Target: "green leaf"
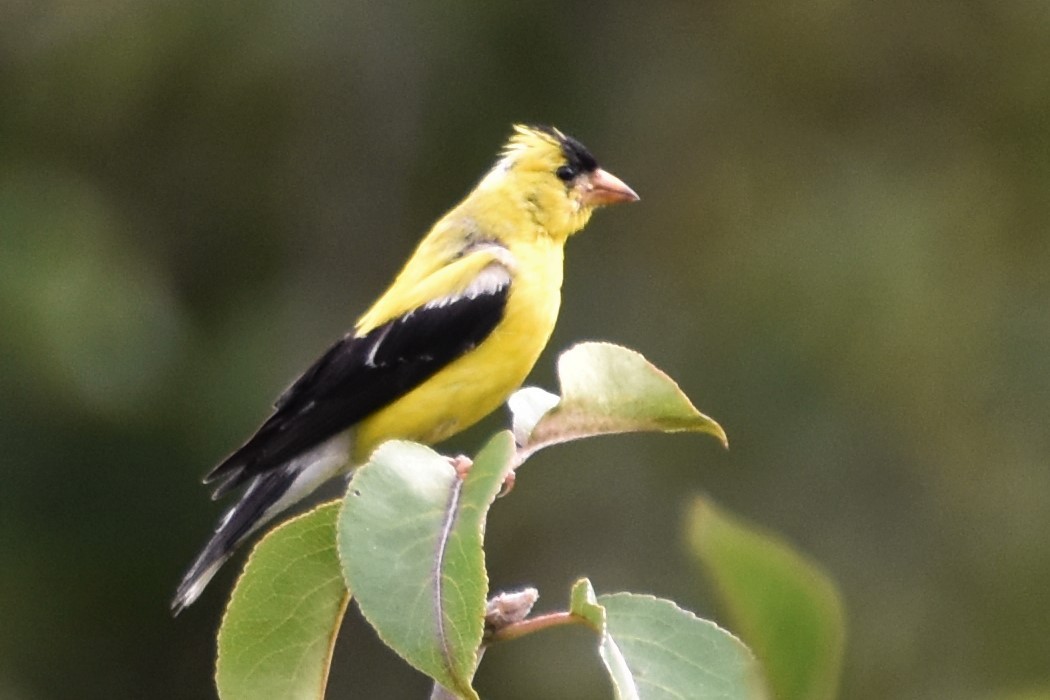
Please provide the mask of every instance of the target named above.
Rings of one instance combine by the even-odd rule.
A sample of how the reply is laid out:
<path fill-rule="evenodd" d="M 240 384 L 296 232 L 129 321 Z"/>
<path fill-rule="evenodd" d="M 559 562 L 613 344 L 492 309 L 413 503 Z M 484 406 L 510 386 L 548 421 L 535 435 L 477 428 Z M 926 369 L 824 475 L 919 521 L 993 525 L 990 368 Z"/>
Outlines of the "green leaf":
<path fill-rule="evenodd" d="M 600 634 L 605 634 L 605 609 L 597 603 L 593 588 L 589 580 L 585 578 L 577 581 L 571 591 L 569 612 L 582 619 L 596 631 Z"/>
<path fill-rule="evenodd" d="M 693 551 L 710 577 L 734 627 L 753 649 L 765 668 L 769 685 L 777 700 L 829 700 L 835 697 L 841 666 L 845 635 L 845 616 L 841 598 L 836 586 L 819 567 L 777 536 L 763 531 L 734 517 L 706 500 L 698 500 L 691 513 L 690 534 Z"/>
<path fill-rule="evenodd" d="M 630 667 L 615 641 L 607 632 L 605 608 L 598 603 L 589 580 L 581 579 L 573 585 L 570 601 L 570 612 L 585 621 L 600 634 L 599 652 L 609 674 L 617 700 L 636 700 L 640 697 Z"/>
<path fill-rule="evenodd" d="M 648 362 L 642 355 L 623 347 L 606 343 L 589 342 L 579 344 L 562 354 L 557 362 L 561 399 L 538 388 L 528 387 L 515 393 L 508 402 L 513 415 L 514 432 L 519 448 L 519 458 L 522 462 L 530 454 L 544 447 L 580 438 L 608 434 L 645 431 L 671 432 L 688 431 L 712 434 L 728 446 L 725 432 L 715 421 L 699 412 L 672 379 Z"/>
<path fill-rule="evenodd" d="M 341 574 L 335 546 L 335 526 L 339 502 L 333 501 L 288 521 L 269 532 L 254 548 L 234 589 L 219 631 L 216 685 L 222 700 L 249 700 L 264 697 L 319 700 L 324 697 L 333 646 L 349 597 Z"/>
<path fill-rule="evenodd" d="M 357 470 L 347 492 L 338 527 L 338 545 L 344 576 L 355 594 L 360 609 L 384 642 L 419 670 L 462 698 L 478 698 L 471 685 L 482 640 L 488 583 L 482 546 L 486 515 L 512 465 L 513 439 L 508 431 L 495 435 L 477 456 L 465 480 L 460 479 L 448 460 L 425 446 L 396 440 L 380 446 L 368 464 Z"/>
<path fill-rule="evenodd" d="M 752 700 L 766 697 L 754 658 L 740 641 L 713 623 L 701 619 L 670 602 L 649 596 L 622 593 L 595 597 L 590 582 L 583 578 L 574 585 L 569 610 L 601 633 L 600 654 L 612 680 L 617 700 L 702 700 L 708 698 L 722 700 Z"/>

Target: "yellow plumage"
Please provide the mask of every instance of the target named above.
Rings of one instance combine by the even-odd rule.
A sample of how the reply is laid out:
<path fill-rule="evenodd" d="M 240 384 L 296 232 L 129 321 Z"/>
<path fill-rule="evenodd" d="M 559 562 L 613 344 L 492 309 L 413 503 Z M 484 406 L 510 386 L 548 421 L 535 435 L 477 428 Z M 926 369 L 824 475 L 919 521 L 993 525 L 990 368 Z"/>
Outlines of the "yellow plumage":
<path fill-rule="evenodd" d="M 506 246 L 511 262 L 511 285 L 504 318 L 489 337 L 473 351 L 451 363 L 424 384 L 362 422 L 355 431 L 354 463 L 361 463 L 383 441 L 396 437 L 427 443 L 438 442 L 474 424 L 497 408 L 524 381 L 549 339 L 559 311 L 563 269 L 563 250 L 567 238 L 586 224 L 593 210 L 566 193 L 564 184 L 551 175 L 565 162 L 560 146 L 553 136 L 519 125 L 500 161 L 468 197 L 436 223 L 391 287 L 356 324 L 357 333 L 365 332 L 439 296 L 462 292 L 487 264 L 501 262 L 491 249 L 460 257 L 476 240 L 491 240 Z"/>
<path fill-rule="evenodd" d="M 355 431 L 354 462 L 361 463 L 383 441 L 396 437 L 427 443 L 438 442 L 472 425 L 493 411 L 522 383 L 545 346 L 553 330 L 559 309 L 562 278 L 563 241 L 544 238 L 527 245 L 509 245 L 508 249 L 516 262 L 503 320 L 477 348 L 446 366 L 425 383 L 360 423 Z M 465 269 L 478 268 L 487 263 L 483 260 L 470 260 Z M 487 258 L 487 254 L 477 253 L 472 257 Z"/>
<path fill-rule="evenodd" d="M 468 427 L 496 409 L 524 380 L 550 338 L 559 310 L 564 244 L 587 223 L 596 206 L 638 199 L 626 185 L 602 169 L 580 143 L 554 129 L 517 126 L 497 163 L 462 202 L 442 217 L 427 234 L 389 288 L 358 321 L 352 333 L 335 345 L 282 396 L 275 412 L 252 437 L 207 477 L 218 482 L 217 496 L 246 483 L 247 488 L 183 580 L 172 606 L 177 611 L 190 604 L 233 549 L 257 528 L 331 477 L 364 462 L 380 443 L 395 438 L 434 444 Z"/>

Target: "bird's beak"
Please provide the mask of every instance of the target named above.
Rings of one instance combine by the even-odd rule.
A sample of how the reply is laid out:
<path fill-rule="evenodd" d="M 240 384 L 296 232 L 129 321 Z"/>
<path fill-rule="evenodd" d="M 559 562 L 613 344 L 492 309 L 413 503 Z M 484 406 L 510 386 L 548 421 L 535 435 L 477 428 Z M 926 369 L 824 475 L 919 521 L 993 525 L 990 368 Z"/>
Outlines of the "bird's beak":
<path fill-rule="evenodd" d="M 632 189 L 621 180 L 605 170 L 599 168 L 580 179 L 579 187 L 582 191 L 581 199 L 586 206 L 599 206 L 617 203 L 638 201 L 639 197 Z"/>

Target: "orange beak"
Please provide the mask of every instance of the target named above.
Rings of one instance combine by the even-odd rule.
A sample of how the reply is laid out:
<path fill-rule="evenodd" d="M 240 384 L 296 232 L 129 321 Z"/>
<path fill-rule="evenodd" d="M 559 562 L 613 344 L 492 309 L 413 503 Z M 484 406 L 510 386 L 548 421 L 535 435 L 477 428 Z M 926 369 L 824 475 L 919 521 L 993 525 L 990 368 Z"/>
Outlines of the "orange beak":
<path fill-rule="evenodd" d="M 605 170 L 600 168 L 581 178 L 577 187 L 582 190 L 581 200 L 586 206 L 600 206 L 617 203 L 638 201 L 639 197 L 632 189 L 621 180 Z"/>

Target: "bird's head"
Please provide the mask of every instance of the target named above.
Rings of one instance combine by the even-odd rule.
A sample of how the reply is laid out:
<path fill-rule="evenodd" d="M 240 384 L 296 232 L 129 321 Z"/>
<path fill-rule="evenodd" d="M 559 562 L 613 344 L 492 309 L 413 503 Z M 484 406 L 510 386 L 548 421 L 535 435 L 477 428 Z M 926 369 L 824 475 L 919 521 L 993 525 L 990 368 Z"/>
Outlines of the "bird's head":
<path fill-rule="evenodd" d="M 597 207 L 615 203 L 638 201 L 638 195 L 621 180 L 601 168 L 589 150 L 577 140 L 552 127 L 516 125 L 499 161 L 483 182 L 485 189 L 491 188 L 514 199 L 516 204 L 525 208 L 532 220 L 554 238 L 563 239 L 583 228 Z"/>

